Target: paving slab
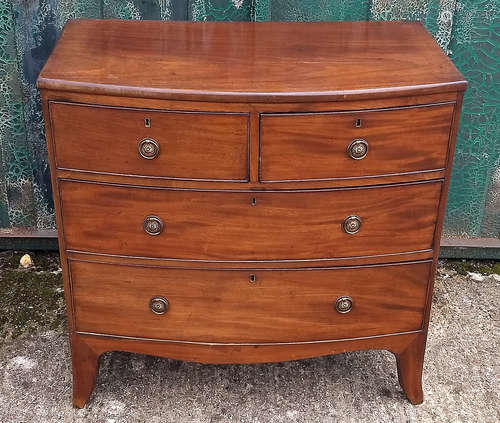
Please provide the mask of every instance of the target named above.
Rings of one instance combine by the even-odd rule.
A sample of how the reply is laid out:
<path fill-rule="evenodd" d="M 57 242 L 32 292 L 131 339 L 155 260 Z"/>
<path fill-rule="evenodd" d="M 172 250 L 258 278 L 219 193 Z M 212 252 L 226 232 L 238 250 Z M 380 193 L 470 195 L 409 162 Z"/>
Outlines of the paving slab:
<path fill-rule="evenodd" d="M 101 423 L 136 422 L 430 422 L 500 422 L 499 382 L 500 378 L 499 281 L 494 275 L 486 275 L 480 282 L 465 272 L 458 272 L 443 262 L 438 271 L 424 370 L 424 403 L 415 407 L 406 400 L 398 383 L 394 356 L 386 351 L 363 351 L 291 362 L 250 365 L 204 365 L 120 352 L 103 354 L 96 388 L 85 409 L 74 409 L 71 404 L 71 372 L 68 338 L 63 328 L 52 330 L 41 329 L 15 338 L 0 340 L 0 422 L 97 422 Z"/>

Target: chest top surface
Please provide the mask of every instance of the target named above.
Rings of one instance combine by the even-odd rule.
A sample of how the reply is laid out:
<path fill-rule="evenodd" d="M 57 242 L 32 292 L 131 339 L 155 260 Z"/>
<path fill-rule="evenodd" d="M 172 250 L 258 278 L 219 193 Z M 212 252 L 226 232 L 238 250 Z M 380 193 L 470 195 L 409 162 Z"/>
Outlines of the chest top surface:
<path fill-rule="evenodd" d="M 210 23 L 103 20 L 74 20 L 68 22 L 53 53 L 40 75 L 38 83 L 40 88 L 77 92 L 151 98 L 164 98 L 182 100 L 254 102 L 327 101 L 438 93 L 465 89 L 466 81 L 420 23 L 410 22 L 346 22 L 312 23 L 269 22 L 265 23 Z"/>

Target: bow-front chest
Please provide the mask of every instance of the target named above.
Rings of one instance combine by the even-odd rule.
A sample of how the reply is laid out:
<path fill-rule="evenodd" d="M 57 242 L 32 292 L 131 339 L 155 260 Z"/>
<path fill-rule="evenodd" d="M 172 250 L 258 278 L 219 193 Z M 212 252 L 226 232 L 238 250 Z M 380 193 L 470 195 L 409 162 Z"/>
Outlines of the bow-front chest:
<path fill-rule="evenodd" d="M 412 403 L 422 402 L 421 377 L 435 270 L 461 103 L 466 82 L 424 28 L 418 23 L 386 22 L 300 23 L 207 23 L 84 20 L 68 22 L 38 81 L 42 96 L 66 296 L 73 366 L 74 404 L 82 408 L 93 390 L 100 354 L 114 349 L 206 363 L 252 363 L 299 359 L 360 349 L 387 349 L 396 355 L 400 384 Z"/>

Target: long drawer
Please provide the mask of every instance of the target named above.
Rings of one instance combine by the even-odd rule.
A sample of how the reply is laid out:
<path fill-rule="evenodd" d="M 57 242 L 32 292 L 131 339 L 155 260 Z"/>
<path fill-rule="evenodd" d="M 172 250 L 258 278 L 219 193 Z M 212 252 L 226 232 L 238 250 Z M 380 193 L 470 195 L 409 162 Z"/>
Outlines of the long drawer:
<path fill-rule="evenodd" d="M 367 178 L 377 176 L 422 172 L 443 169 L 446 161 L 454 104 L 450 104 L 345 112 L 319 113 L 261 114 L 261 164 L 260 175 L 262 181 L 311 180 L 324 180 L 340 178 Z"/>
<path fill-rule="evenodd" d="M 188 270 L 105 264 L 71 261 L 70 270 L 76 331 L 148 338 L 208 342 L 285 342 L 310 341 L 359 337 L 417 330 L 421 328 L 430 262 L 407 264 L 314 270 L 241 271 L 237 270 Z"/>
<path fill-rule="evenodd" d="M 52 121 L 52 132 L 56 155 L 56 167 L 64 169 L 72 169 L 86 172 L 194 180 L 227 180 L 244 181 L 248 179 L 249 168 L 248 161 L 248 113 L 218 113 L 167 111 L 84 105 L 56 102 L 50 102 L 50 114 Z"/>
<path fill-rule="evenodd" d="M 249 260 L 302 260 L 387 254 L 432 249 L 441 181 L 366 188 L 313 191 L 267 192 L 203 191 L 144 188 L 62 180 L 60 186 L 66 248 L 70 250 L 119 255 L 200 260 L 244 261 Z"/>

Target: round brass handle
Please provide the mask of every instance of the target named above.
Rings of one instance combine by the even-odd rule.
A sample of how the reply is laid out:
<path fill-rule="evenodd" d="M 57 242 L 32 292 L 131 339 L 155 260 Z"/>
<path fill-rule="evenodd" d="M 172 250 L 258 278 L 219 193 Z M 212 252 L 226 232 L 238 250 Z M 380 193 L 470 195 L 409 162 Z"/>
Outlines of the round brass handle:
<path fill-rule="evenodd" d="M 360 217 L 355 215 L 352 215 L 345 218 L 342 225 L 343 230 L 348 234 L 356 234 L 360 230 L 362 225 L 362 221 Z"/>
<path fill-rule="evenodd" d="M 149 138 L 146 138 L 140 141 L 138 146 L 139 154 L 144 158 L 149 160 L 153 159 L 157 157 L 159 153 L 159 146 L 158 142 L 153 139 Z"/>
<path fill-rule="evenodd" d="M 349 157 L 355 160 L 360 160 L 367 156 L 368 150 L 368 143 L 363 139 L 358 138 L 360 139 L 355 139 L 348 145 L 347 150 Z"/>
<path fill-rule="evenodd" d="M 347 296 L 342 296 L 338 298 L 337 299 L 334 306 L 337 312 L 343 314 L 347 313 L 351 311 L 353 306 L 353 301 L 351 297 Z"/>
<path fill-rule="evenodd" d="M 159 315 L 163 314 L 168 310 L 169 304 L 167 299 L 163 297 L 159 296 L 155 297 L 153 297 L 150 301 L 150 308 L 152 312 Z"/>
<path fill-rule="evenodd" d="M 158 217 L 153 215 L 149 215 L 144 219 L 143 223 L 143 227 L 146 233 L 153 236 L 158 235 L 162 232 L 163 228 L 163 224 L 162 220 Z"/>

